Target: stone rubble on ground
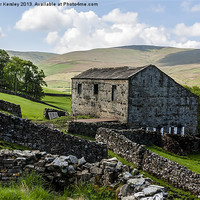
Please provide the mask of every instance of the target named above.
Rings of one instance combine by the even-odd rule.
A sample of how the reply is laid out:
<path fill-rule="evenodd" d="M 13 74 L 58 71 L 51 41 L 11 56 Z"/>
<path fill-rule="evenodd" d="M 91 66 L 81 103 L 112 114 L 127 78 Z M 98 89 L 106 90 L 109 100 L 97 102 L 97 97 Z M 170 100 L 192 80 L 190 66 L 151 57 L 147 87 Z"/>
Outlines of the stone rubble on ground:
<path fill-rule="evenodd" d="M 0 181 L 5 183 L 11 180 L 17 180 L 21 176 L 23 172 L 29 172 L 33 170 L 40 174 L 47 180 L 59 187 L 64 187 L 70 184 L 76 184 L 82 182 L 86 182 L 100 185 L 104 186 L 108 186 L 118 190 L 118 200 L 163 200 L 167 195 L 164 190 L 164 187 L 155 185 L 153 185 L 152 180 L 141 175 L 138 170 L 122 164 L 117 158 L 104 159 L 99 162 L 93 163 L 87 163 L 84 157 L 79 159 L 75 156 L 71 155 L 67 156 L 61 156 L 49 154 L 45 152 L 35 151 L 24 151 L 16 150 L 12 151 L 8 150 L 0 150 L 0 166 L 1 172 Z"/>

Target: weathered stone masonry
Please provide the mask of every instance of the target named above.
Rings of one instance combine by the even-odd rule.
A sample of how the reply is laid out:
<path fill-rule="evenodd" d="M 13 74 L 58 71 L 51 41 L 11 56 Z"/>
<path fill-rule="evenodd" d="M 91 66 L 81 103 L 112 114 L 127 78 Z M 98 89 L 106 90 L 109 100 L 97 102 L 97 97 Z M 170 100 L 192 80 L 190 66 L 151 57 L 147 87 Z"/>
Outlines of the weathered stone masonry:
<path fill-rule="evenodd" d="M 76 76 L 72 80 L 72 102 L 71 113 L 74 115 L 88 115 L 101 118 L 114 118 L 119 120 L 120 122 L 127 123 L 134 128 L 146 128 L 150 130 L 156 129 L 154 130 L 169 133 L 174 133 L 190 135 L 197 134 L 198 116 L 198 97 L 177 83 L 170 77 L 153 65 L 150 65 L 137 68 L 128 67 L 110 68 L 104 68 L 100 69 L 96 68 L 88 70 Z"/>
<path fill-rule="evenodd" d="M 181 130 L 177 130 L 180 135 L 182 127 L 185 127 L 184 134 L 193 134 L 197 132 L 198 120 L 197 121 L 198 111 L 198 97 L 185 88 L 178 84 L 171 78 L 154 66 L 149 66 L 141 71 L 130 78 L 129 85 L 129 105 L 128 122 L 134 126 L 143 127 L 160 128 L 164 127 L 163 132 L 169 133 L 169 128 L 174 126 Z"/>
<path fill-rule="evenodd" d="M 141 129 L 130 129 L 128 125 L 129 124 L 124 123 L 110 122 L 102 122 L 90 123 L 75 121 L 71 121 L 68 125 L 68 132 L 74 134 L 78 134 L 95 138 L 98 128 L 107 128 L 111 130 L 109 131 L 114 131 L 119 134 L 123 135 L 132 141 L 139 144 L 150 145 L 155 145 L 160 147 L 170 152 L 180 155 L 184 155 L 187 153 L 200 153 L 200 138 L 198 137 L 188 135 L 170 134 L 166 134 L 165 132 L 163 136 L 163 134 L 159 132 L 149 131 Z"/>
<path fill-rule="evenodd" d="M 127 129 L 128 127 L 128 125 L 124 123 L 110 122 L 109 123 L 105 122 L 88 123 L 82 122 L 71 121 L 68 125 L 68 132 L 74 134 L 80 134 L 86 136 L 93 137 L 94 139 L 97 132 L 98 128 L 102 127 L 106 128 L 115 129 Z"/>
<path fill-rule="evenodd" d="M 123 135 L 117 133 L 109 129 L 103 128 L 99 128 L 95 139 L 99 142 L 103 142 L 107 144 L 108 148 L 112 150 L 115 153 L 129 161 L 133 163 L 139 168 L 150 173 L 151 174 L 168 182 L 173 184 L 176 187 L 192 192 L 193 194 L 200 195 L 200 174 L 195 173 L 183 166 L 179 165 L 179 164 L 168 159 L 158 155 L 146 149 L 144 145 L 137 144 L 128 139 Z"/>
<path fill-rule="evenodd" d="M 85 157 L 89 162 L 93 162 L 98 161 L 106 157 L 107 157 L 107 149 L 106 145 L 93 142 L 89 141 L 60 132 L 62 131 L 52 129 L 44 126 L 33 123 L 29 120 L 24 119 L 16 117 L 12 115 L 7 115 L 0 112 L 0 139 L 6 141 L 13 143 L 21 144 L 33 149 L 44 151 L 54 154 L 63 155 L 67 155 L 71 154 L 77 156 L 78 158 Z"/>
<path fill-rule="evenodd" d="M 21 109 L 20 105 L 17 105 L 6 101 L 0 100 L 0 110 L 6 111 L 15 115 L 19 117 L 22 117 Z"/>
<path fill-rule="evenodd" d="M 122 200 L 132 199 L 136 196 L 138 200 L 145 197 L 148 198 L 156 198 L 163 199 L 162 197 L 167 195 L 164 190 L 164 187 L 155 185 L 152 185 L 152 180 L 148 178 L 145 178 L 141 175 L 139 175 L 139 171 L 136 169 L 132 169 L 128 166 L 124 165 L 116 158 L 104 159 L 99 162 L 93 163 L 88 163 L 84 157 L 78 159 L 72 155 L 67 156 L 63 156 L 48 154 L 46 152 L 34 151 L 22 151 L 16 150 L 12 151 L 4 149 L 5 150 L 0 150 L 0 182 L 5 184 L 9 182 L 18 180 L 21 175 L 35 171 L 52 184 L 56 185 L 60 189 L 68 186 L 72 184 L 82 183 L 81 182 L 113 187 L 117 186 L 121 186 L 119 194 L 117 199 Z"/>
<path fill-rule="evenodd" d="M 72 78 L 72 103 L 71 112 L 75 115 L 88 115 L 96 117 L 105 118 L 114 118 L 118 119 L 122 122 L 126 122 L 127 120 L 128 104 L 127 106 L 128 90 L 128 84 L 127 80 L 73 80 Z M 116 93 L 116 98 L 113 102 L 112 100 L 112 85 L 116 85 L 117 88 Z M 97 84 L 98 86 L 98 94 L 94 94 L 94 85 Z M 79 94 L 78 89 L 78 84 L 81 84 L 81 91 Z"/>

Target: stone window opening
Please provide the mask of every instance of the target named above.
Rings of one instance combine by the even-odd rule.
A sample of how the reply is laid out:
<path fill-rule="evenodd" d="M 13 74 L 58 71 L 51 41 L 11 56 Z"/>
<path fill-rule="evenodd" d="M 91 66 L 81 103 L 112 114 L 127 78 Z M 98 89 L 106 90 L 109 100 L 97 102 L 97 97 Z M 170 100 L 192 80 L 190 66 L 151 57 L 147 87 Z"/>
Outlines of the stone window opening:
<path fill-rule="evenodd" d="M 81 94 L 82 92 L 82 84 L 78 84 L 78 94 Z"/>
<path fill-rule="evenodd" d="M 94 84 L 94 95 L 98 95 L 98 84 Z"/>
<path fill-rule="evenodd" d="M 177 127 L 173 126 L 171 128 L 171 134 L 177 134 L 177 129 L 178 131 Z"/>
<path fill-rule="evenodd" d="M 177 134 L 181 134 L 182 126 L 178 126 L 177 129 Z"/>
<path fill-rule="evenodd" d="M 114 101 L 116 100 L 116 89 L 117 89 L 116 85 L 112 85 L 112 96 L 111 100 Z"/>

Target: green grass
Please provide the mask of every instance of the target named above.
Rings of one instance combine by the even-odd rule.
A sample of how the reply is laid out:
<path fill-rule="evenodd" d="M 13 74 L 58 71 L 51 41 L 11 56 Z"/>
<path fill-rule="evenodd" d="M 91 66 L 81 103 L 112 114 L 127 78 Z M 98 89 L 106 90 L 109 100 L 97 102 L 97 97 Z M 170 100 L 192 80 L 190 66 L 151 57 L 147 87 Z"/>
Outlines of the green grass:
<path fill-rule="evenodd" d="M 196 173 L 200 173 L 200 154 L 193 154 L 186 156 L 179 156 L 166 151 L 159 147 L 155 146 L 149 146 L 146 148 L 150 150 L 155 153 L 156 153 L 161 156 L 169 159 L 176 162 L 181 165 L 185 166 L 186 167 L 192 171 Z"/>
<path fill-rule="evenodd" d="M 33 172 L 32 173 L 25 175 L 27 176 L 22 177 L 18 183 L 13 183 L 8 186 L 0 186 L 0 200 L 67 200 L 71 198 L 75 199 L 86 200 L 114 200 L 114 194 L 104 187 L 98 187 L 96 188 L 91 185 L 82 184 L 80 185 L 76 185 L 66 188 L 63 194 L 54 191 L 51 187 L 42 177 L 37 174 Z"/>
<path fill-rule="evenodd" d="M 71 113 L 71 97 L 65 97 L 49 96 L 45 95 L 42 99 L 42 101 L 46 102 L 47 103 L 58 107 L 68 112 L 69 113 Z"/>
<path fill-rule="evenodd" d="M 45 65 L 43 64 L 39 66 L 44 70 L 45 75 L 48 76 L 55 74 L 60 73 L 63 71 L 65 71 L 71 67 L 71 65 L 66 64 L 68 63 L 62 64 L 58 63 L 60 64 L 50 65 Z"/>
<path fill-rule="evenodd" d="M 33 120 L 44 120 L 43 116 L 43 112 L 45 108 L 52 108 L 53 110 L 53 107 L 45 105 L 40 103 L 34 102 L 24 98 L 13 95 L 6 94 L 4 93 L 0 93 L 0 99 L 6 101 L 16 104 L 19 104 L 21 106 L 22 116 L 23 118 L 27 118 Z"/>
<path fill-rule="evenodd" d="M 43 112 L 45 108 L 49 108 L 56 109 L 54 108 L 40 103 L 34 102 L 30 100 L 20 97 L 13 95 L 6 94 L 4 93 L 0 93 L 0 99 L 6 101 L 16 104 L 18 104 L 21 106 L 22 116 L 23 118 L 27 118 L 35 121 L 40 120 L 46 121 L 45 120 L 43 117 Z M 58 107 L 68 112 L 69 113 L 71 113 L 71 97 L 58 97 L 48 96 L 44 96 L 42 100 L 43 101 L 47 103 Z"/>
<path fill-rule="evenodd" d="M 59 94 L 66 94 L 66 92 L 56 90 L 47 88 L 45 87 L 43 87 L 43 89 L 44 93 L 48 93 Z"/>
<path fill-rule="evenodd" d="M 25 146 L 16 144 L 7 142 L 0 140 L 0 150 L 4 149 L 15 150 L 15 149 L 20 150 L 30 150 Z"/>

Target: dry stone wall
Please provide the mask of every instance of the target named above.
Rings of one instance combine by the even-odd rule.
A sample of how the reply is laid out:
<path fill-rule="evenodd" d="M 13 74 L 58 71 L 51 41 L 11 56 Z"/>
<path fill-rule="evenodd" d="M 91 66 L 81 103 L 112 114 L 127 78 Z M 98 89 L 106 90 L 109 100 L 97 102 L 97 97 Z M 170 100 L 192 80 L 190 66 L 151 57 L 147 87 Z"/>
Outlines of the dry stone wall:
<path fill-rule="evenodd" d="M 99 142 L 103 142 L 107 144 L 107 147 L 113 151 L 127 160 L 135 164 L 139 168 L 150 173 L 151 174 L 168 182 L 179 188 L 192 192 L 193 194 L 200 195 L 200 174 L 197 174 L 186 168 L 182 166 L 177 163 L 156 154 L 146 149 L 144 145 L 141 145 L 133 142 L 124 136 L 117 133 L 113 130 L 111 130 L 104 128 L 99 128 L 97 132 L 96 139 Z"/>
<path fill-rule="evenodd" d="M 17 105 L 6 101 L 0 100 L 0 110 L 6 111 L 19 117 L 22 117 L 21 109 L 20 105 Z"/>
<path fill-rule="evenodd" d="M 113 129 L 113 131 L 121 135 L 123 135 L 127 138 L 136 143 L 144 145 L 154 145 L 161 146 L 162 144 L 162 134 L 158 132 L 148 131 L 146 131 L 142 129 L 124 129 L 120 130 L 116 129 Z"/>
<path fill-rule="evenodd" d="M 48 152 L 49 153 L 61 155 L 66 155 L 73 154 L 79 158 L 83 156 L 90 162 L 95 162 L 107 157 L 107 149 L 106 145 L 93 142 L 85 140 L 80 138 L 65 134 L 58 130 L 49 128 L 44 126 L 33 123 L 29 120 L 24 119 L 16 117 L 12 115 L 7 115 L 0 112 L 0 139 L 6 141 L 13 143 L 21 144 L 26 146 L 30 148 Z"/>
<path fill-rule="evenodd" d="M 184 155 L 188 153 L 199 153 L 200 151 L 200 138 L 198 137 L 188 135 L 172 134 L 167 134 L 165 133 L 164 135 L 159 132 L 152 131 L 148 131 L 143 129 L 129 129 L 129 125 L 125 123 L 109 122 L 85 123 L 86 122 L 71 121 L 68 125 L 68 132 L 74 134 L 79 134 L 84 136 L 95 137 L 95 136 L 99 127 L 100 129 L 101 127 L 110 129 L 110 131 L 114 130 L 114 132 L 119 133 L 117 134 L 123 135 L 132 141 L 139 144 L 150 145 L 155 145 L 160 147 L 170 152 L 180 155 Z"/>
<path fill-rule="evenodd" d="M 140 175 L 138 170 L 130 168 L 129 166 L 124 165 L 116 158 L 104 159 L 99 162 L 94 163 L 90 163 L 86 161 L 84 157 L 79 159 L 75 156 L 71 155 L 65 156 L 61 156 L 49 154 L 45 152 L 35 151 L 22 151 L 16 150 L 12 151 L 6 150 L 1 150 L 0 153 L 0 181 L 4 183 L 4 184 L 9 182 L 18 180 L 21 175 L 25 173 L 30 173 L 31 171 L 35 171 L 44 177 L 48 181 L 52 184 L 56 185 L 60 189 L 68 186 L 71 184 L 75 184 L 83 182 L 86 183 L 90 183 L 102 186 L 121 187 L 119 191 L 118 198 L 116 198 L 120 200 L 150 198 L 158 199 L 165 199 L 162 197 L 167 197 L 167 193 L 165 193 L 164 187 L 155 185 L 152 184 L 152 180 L 148 178 L 145 178 L 141 175 Z"/>
<path fill-rule="evenodd" d="M 200 153 L 200 138 L 198 137 L 188 135 L 172 134 L 161 134 L 160 132 L 148 131 L 140 129 L 135 129 L 119 130 L 115 129 L 114 131 L 119 134 L 123 135 L 127 138 L 134 142 L 139 144 L 150 145 L 155 145 L 160 147 L 170 152 L 180 155 L 184 155 L 187 153 Z"/>
<path fill-rule="evenodd" d="M 125 123 L 109 122 L 104 122 L 88 123 L 82 122 L 71 121 L 68 125 L 68 132 L 74 134 L 80 134 L 85 136 L 94 137 L 95 137 L 96 133 L 97 133 L 97 129 L 101 127 L 112 129 L 127 129 L 128 127 L 129 126 Z"/>

